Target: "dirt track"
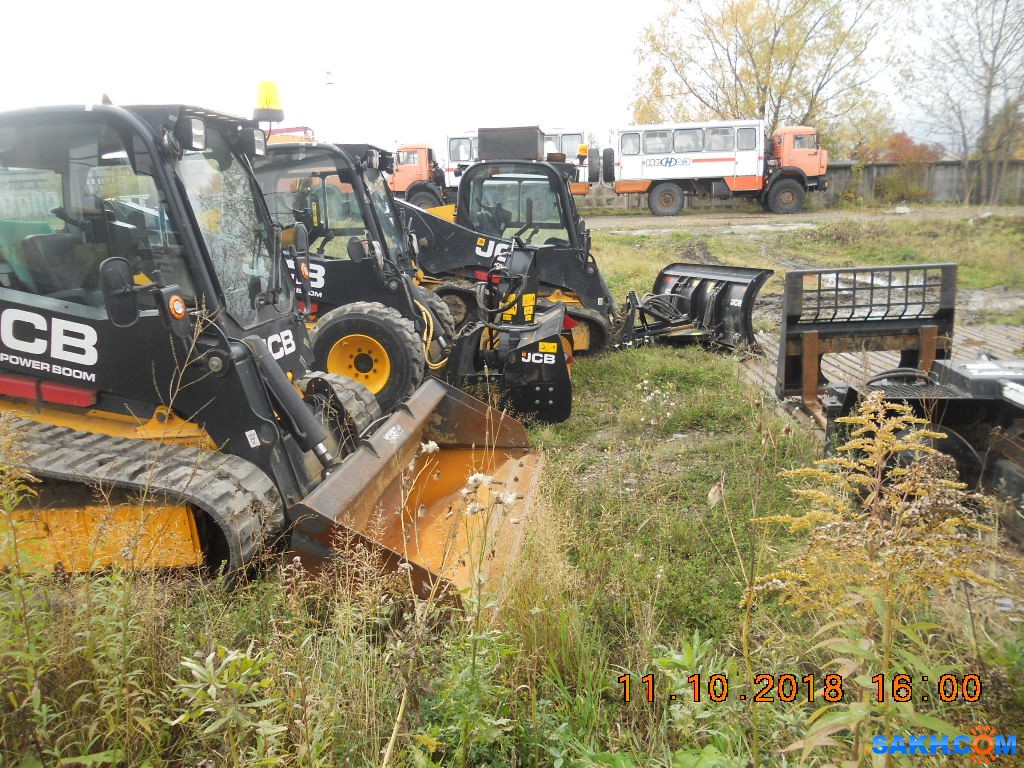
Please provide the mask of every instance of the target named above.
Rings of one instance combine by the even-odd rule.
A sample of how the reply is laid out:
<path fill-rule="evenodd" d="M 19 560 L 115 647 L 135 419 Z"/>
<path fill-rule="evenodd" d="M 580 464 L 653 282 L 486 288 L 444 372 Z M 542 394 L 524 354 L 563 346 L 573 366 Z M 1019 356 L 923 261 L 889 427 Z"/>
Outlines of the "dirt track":
<path fill-rule="evenodd" d="M 683 230 L 703 232 L 736 232 L 780 231 L 814 227 L 822 223 L 840 221 L 884 221 L 902 219 L 918 220 L 941 219 L 968 219 L 992 215 L 1024 217 L 1024 207 L 1016 206 L 988 207 L 930 206 L 919 208 L 910 207 L 910 213 L 895 213 L 896 208 L 882 209 L 828 209 L 805 211 L 791 215 L 780 215 L 743 210 L 735 211 L 695 211 L 672 217 L 638 214 L 599 216 L 583 211 L 589 227 L 595 230 L 608 230 L 635 233 L 642 232 L 653 233 Z"/>

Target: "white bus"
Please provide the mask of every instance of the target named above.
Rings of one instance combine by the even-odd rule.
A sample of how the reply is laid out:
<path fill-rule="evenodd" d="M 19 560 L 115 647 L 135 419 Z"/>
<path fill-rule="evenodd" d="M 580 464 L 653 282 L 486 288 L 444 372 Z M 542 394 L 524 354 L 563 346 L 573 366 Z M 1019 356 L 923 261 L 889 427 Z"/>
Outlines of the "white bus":
<path fill-rule="evenodd" d="M 724 199 L 735 196 L 758 199 L 767 210 L 788 214 L 799 210 L 808 191 L 826 188 L 827 152 L 819 147 L 815 129 L 807 127 L 784 127 L 777 130 L 768 141 L 763 120 L 732 120 L 630 127 L 617 132 L 614 169 L 605 167 L 605 181 L 613 179 L 616 193 L 648 193 L 648 206 L 656 215 L 674 215 L 682 209 L 685 194 Z"/>

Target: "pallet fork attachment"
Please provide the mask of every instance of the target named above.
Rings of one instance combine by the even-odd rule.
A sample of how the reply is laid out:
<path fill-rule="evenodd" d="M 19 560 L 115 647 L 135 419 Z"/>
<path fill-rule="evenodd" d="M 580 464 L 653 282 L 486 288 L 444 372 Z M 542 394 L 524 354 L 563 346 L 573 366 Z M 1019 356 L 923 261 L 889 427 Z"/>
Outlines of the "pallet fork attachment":
<path fill-rule="evenodd" d="M 674 263 L 665 267 L 656 278 L 652 292 L 641 300 L 633 290 L 629 292 L 622 326 L 619 333 L 619 347 L 625 348 L 653 342 L 696 340 L 733 349 L 741 345 L 756 347 L 752 319 L 754 299 L 774 270 L 684 263 Z"/>

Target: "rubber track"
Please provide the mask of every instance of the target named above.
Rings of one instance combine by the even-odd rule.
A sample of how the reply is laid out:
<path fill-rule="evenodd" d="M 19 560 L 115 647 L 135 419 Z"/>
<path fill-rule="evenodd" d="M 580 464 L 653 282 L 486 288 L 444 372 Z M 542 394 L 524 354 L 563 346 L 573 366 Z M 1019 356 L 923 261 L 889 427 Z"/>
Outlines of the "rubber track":
<path fill-rule="evenodd" d="M 224 453 L 145 440 L 114 437 L 14 417 L 10 420 L 21 437 L 19 444 L 27 456 L 18 463 L 35 476 L 108 488 L 144 490 L 192 505 L 206 512 L 223 533 L 228 543 L 229 556 L 227 574 L 237 574 L 250 564 L 268 540 L 282 531 L 285 522 L 283 506 L 276 487 L 264 472 L 248 461 Z"/>

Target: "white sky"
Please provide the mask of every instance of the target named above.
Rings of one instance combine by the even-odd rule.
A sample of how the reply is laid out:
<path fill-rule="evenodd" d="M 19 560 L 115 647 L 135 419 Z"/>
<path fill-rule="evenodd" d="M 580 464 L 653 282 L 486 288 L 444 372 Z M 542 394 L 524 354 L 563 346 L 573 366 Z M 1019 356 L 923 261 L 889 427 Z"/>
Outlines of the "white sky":
<path fill-rule="evenodd" d="M 373 143 L 392 149 L 400 142 L 431 142 L 440 153 L 445 136 L 470 128 L 517 125 L 581 129 L 605 140 L 608 130 L 629 123 L 629 108 L 639 73 L 636 50 L 642 28 L 663 13 L 665 0 L 636 0 L 592 6 L 563 0 L 448 0 L 440 4 L 411 0 L 326 0 L 322 2 L 191 0 L 49 0 L 3 1 L 4 44 L 0 46 L 0 110 L 44 105 L 98 103 L 104 92 L 117 104 L 187 103 L 251 117 L 260 80 L 277 81 L 287 125 L 310 125 L 322 140 Z"/>

